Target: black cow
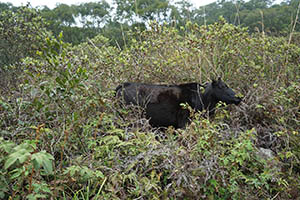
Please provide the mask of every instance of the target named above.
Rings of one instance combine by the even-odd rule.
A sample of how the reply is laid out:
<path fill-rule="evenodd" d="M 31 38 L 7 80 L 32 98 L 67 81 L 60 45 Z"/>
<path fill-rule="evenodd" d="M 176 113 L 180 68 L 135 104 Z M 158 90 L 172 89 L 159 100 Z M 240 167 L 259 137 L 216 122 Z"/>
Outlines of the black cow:
<path fill-rule="evenodd" d="M 155 127 L 164 127 L 173 126 L 176 128 L 183 128 L 189 121 L 189 116 L 190 114 L 188 110 L 182 108 L 181 103 L 188 103 L 191 107 L 197 111 L 201 111 L 205 109 L 209 111 L 209 115 L 213 115 L 217 103 L 221 101 L 227 104 L 238 104 L 241 102 L 241 98 L 235 96 L 235 92 L 230 88 L 219 78 L 217 81 L 213 81 L 204 86 L 198 83 L 190 83 L 178 85 L 156 85 L 140 83 L 125 83 L 116 87 L 116 95 L 118 98 L 122 98 L 127 105 L 131 104 L 140 106 L 145 109 L 146 116 L 149 120 L 150 124 Z M 205 88 L 204 94 L 199 91 L 201 87 Z"/>

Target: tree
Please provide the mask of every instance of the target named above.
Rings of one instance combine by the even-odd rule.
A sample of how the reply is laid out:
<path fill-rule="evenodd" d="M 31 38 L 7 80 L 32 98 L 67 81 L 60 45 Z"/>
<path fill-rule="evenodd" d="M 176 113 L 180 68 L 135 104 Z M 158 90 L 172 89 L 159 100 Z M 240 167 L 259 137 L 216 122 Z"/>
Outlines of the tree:
<path fill-rule="evenodd" d="M 75 16 L 76 14 L 74 6 L 70 6 L 66 4 L 59 4 L 58 6 L 54 8 L 52 12 L 56 19 L 59 23 L 65 26 L 70 26 L 76 24 L 75 20 Z"/>
<path fill-rule="evenodd" d="M 173 22 L 175 21 L 178 27 L 183 26 L 185 25 L 187 21 L 195 21 L 195 18 L 196 14 L 195 9 L 191 3 L 189 1 L 185 0 L 182 0 L 174 3 L 176 4 L 173 6 L 171 6 L 171 12 L 170 17 Z"/>
<path fill-rule="evenodd" d="M 0 2 L 0 12 L 2 12 L 8 10 L 13 10 L 11 9 L 15 10 L 17 8 L 15 7 L 10 3 L 4 3 Z"/>
<path fill-rule="evenodd" d="M 47 25 L 45 21 L 35 9 L 30 8 L 30 5 L 23 7 L 19 7 L 15 12 L 11 10 L 6 10 L 0 14 L 0 66 L 12 64 L 16 62 L 20 61 L 20 59 L 25 57 L 30 56 L 34 57 L 36 55 L 36 51 L 42 48 L 45 38 L 51 36 L 50 32 L 45 29 Z"/>
<path fill-rule="evenodd" d="M 110 13 L 111 11 L 111 6 L 104 0 L 101 1 L 96 3 L 94 2 L 87 3 L 81 4 L 76 8 L 78 14 L 77 15 L 81 17 L 81 21 L 80 21 L 84 26 L 85 27 L 93 27 L 100 28 L 101 26 L 103 27 L 111 17 Z"/>
<path fill-rule="evenodd" d="M 41 10 L 42 16 L 48 21 L 50 25 L 48 28 L 57 36 L 60 32 L 64 32 L 64 36 L 63 40 L 70 43 L 74 44 L 78 44 L 87 40 L 85 39 L 94 37 L 101 32 L 101 28 L 106 24 L 107 24 L 111 17 L 110 14 L 111 8 L 109 4 L 104 0 L 95 3 L 88 3 L 77 5 L 72 5 L 60 4 L 52 10 L 47 7 L 43 7 Z"/>
<path fill-rule="evenodd" d="M 145 22 L 151 20 L 161 21 L 167 18 L 168 16 L 168 12 L 170 7 L 169 4 L 169 0 L 114 0 L 114 4 L 116 4 L 117 8 L 116 7 L 117 20 L 121 21 L 122 22 L 127 21 L 133 23 L 138 18 L 144 21 Z"/>
<path fill-rule="evenodd" d="M 248 10 L 263 9 L 270 7 L 274 2 L 276 0 L 251 0 L 249 1 L 244 3 L 244 8 Z"/>
<path fill-rule="evenodd" d="M 257 5 L 258 7 L 257 9 L 247 10 L 248 6 L 244 6 L 244 10 L 240 11 L 241 21 L 241 25 L 249 27 L 250 32 L 254 32 L 263 28 L 265 32 L 277 35 L 281 34 L 285 35 L 290 33 L 291 27 L 291 22 L 295 19 L 297 4 L 293 3 L 297 1 L 284 2 L 279 5 L 275 5 L 268 7 L 272 1 L 269 1 L 269 3 L 262 6 Z M 247 4 L 251 2 L 248 2 L 244 4 Z M 296 29 L 296 31 L 300 29 Z"/>

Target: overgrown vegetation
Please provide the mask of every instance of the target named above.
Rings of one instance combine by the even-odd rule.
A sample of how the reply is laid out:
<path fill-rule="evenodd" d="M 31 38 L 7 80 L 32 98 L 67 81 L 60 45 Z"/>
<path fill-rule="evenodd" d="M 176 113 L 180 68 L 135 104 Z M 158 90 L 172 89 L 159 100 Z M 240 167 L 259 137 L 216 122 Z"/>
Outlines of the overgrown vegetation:
<path fill-rule="evenodd" d="M 205 26 L 188 23 L 179 30 L 166 24 L 162 25 L 152 22 L 147 30 L 130 32 L 124 49 L 111 46 L 108 38 L 98 35 L 84 43 L 74 46 L 63 42 L 63 33 L 56 38 L 51 36 L 40 37 L 42 44 L 37 49 L 33 48 L 36 54 L 22 59 L 14 65 L 7 65 L 1 75 L 3 77 L 9 72 L 14 73 L 7 82 L 14 83 L 6 87 L 2 82 L 0 105 L 0 199 L 44 199 L 50 197 L 54 199 L 247 199 L 296 199 L 300 197 L 300 138 L 299 134 L 300 88 L 300 48 L 298 43 L 289 42 L 288 38 L 268 36 L 264 34 L 249 34 L 248 29 L 235 26 L 220 18 L 218 22 Z M 174 130 L 171 126 L 164 132 L 150 127 L 140 108 L 121 108 L 114 96 L 114 88 L 120 83 L 126 81 L 135 81 L 159 83 L 205 82 L 220 76 L 244 98 L 240 106 L 226 106 L 218 109 L 214 119 L 207 119 L 200 113 L 192 113 L 192 123 L 185 128 Z M 33 23 L 24 23 L 30 29 Z M 38 33 L 31 37 L 39 37 Z"/>
<path fill-rule="evenodd" d="M 95 2 L 83 3 L 75 5 L 59 4 L 54 8 L 42 7 L 38 8 L 41 14 L 49 23 L 48 30 L 52 31 L 56 37 L 63 31 L 64 35 L 63 41 L 77 45 L 100 34 L 108 38 L 111 45 L 123 48 L 127 41 L 127 30 L 133 30 L 137 27 L 142 30 L 148 26 L 150 20 L 154 20 L 160 23 L 166 23 L 175 26 L 179 29 L 189 21 L 201 25 L 206 25 L 211 24 L 217 21 L 219 16 L 223 16 L 228 23 L 245 27 L 248 27 L 248 31 L 252 33 L 259 32 L 263 32 L 270 35 L 287 36 L 293 28 L 292 24 L 299 21 L 295 18 L 299 4 L 299 0 L 281 0 L 280 4 L 274 0 L 219 0 L 207 5 L 196 8 L 193 4 L 186 0 L 171 1 L 169 0 L 113 0 L 109 3 L 105 0 Z M 16 11 L 18 8 L 9 3 L 0 3 L 0 11 Z M 299 26 L 296 26 L 296 31 L 300 30 Z"/>

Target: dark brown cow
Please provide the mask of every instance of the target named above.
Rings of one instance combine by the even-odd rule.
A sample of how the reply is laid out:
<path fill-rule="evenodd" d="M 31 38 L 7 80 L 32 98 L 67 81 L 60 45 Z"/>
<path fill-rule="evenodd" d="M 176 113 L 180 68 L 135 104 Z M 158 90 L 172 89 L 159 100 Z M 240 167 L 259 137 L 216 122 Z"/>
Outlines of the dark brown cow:
<path fill-rule="evenodd" d="M 235 96 L 235 92 L 230 88 L 220 79 L 217 81 L 213 81 L 204 86 L 198 83 L 190 83 L 178 85 L 156 85 L 141 83 L 125 83 L 116 87 L 116 96 L 123 99 L 123 100 L 127 105 L 131 104 L 140 106 L 145 109 L 146 116 L 149 120 L 150 124 L 155 127 L 164 127 L 173 126 L 176 128 L 183 128 L 189 121 L 189 117 L 190 113 L 187 109 L 183 109 L 180 104 L 185 103 L 189 104 L 194 109 L 197 111 L 208 110 L 210 115 L 213 114 L 217 103 L 221 101 L 227 104 L 239 104 L 242 99 Z M 199 92 L 201 87 L 205 87 L 204 93 Z"/>

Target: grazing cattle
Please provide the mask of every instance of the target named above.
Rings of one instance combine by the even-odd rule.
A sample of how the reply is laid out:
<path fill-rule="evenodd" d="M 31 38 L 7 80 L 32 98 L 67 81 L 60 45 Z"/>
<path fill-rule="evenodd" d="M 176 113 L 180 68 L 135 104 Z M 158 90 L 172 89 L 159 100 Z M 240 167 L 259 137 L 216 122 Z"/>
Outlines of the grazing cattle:
<path fill-rule="evenodd" d="M 146 118 L 149 119 L 150 124 L 155 127 L 164 127 L 173 126 L 176 128 L 182 128 L 188 123 L 190 114 L 188 110 L 182 108 L 181 103 L 188 103 L 191 107 L 197 111 L 201 111 L 205 109 L 209 111 L 209 115 L 213 115 L 217 103 L 221 101 L 227 104 L 238 104 L 241 102 L 241 98 L 235 96 L 235 92 L 230 88 L 219 78 L 217 81 L 213 81 L 203 86 L 198 83 L 190 83 L 178 85 L 156 85 L 140 83 L 125 83 L 116 87 L 116 96 L 123 99 L 123 100 L 127 105 L 131 104 L 140 106 L 145 109 Z M 205 88 L 204 94 L 199 91 L 201 87 Z"/>

